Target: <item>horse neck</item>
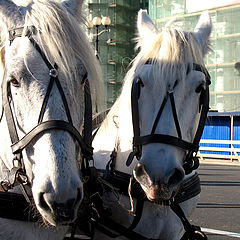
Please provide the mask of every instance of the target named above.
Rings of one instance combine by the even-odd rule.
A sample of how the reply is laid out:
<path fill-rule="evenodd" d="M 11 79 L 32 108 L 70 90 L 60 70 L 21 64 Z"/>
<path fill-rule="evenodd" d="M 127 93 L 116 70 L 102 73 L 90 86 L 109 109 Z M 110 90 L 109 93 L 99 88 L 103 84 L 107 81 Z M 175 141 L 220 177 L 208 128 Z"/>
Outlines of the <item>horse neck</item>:
<path fill-rule="evenodd" d="M 93 142 L 95 164 L 97 168 L 101 169 L 105 169 L 108 162 L 109 162 L 111 153 L 115 149 L 117 152 L 116 166 L 115 169 L 119 171 L 131 174 L 132 172 L 132 166 L 134 166 L 134 162 L 130 167 L 126 167 L 126 161 L 128 156 L 132 149 L 132 139 L 133 135 L 132 124 L 132 120 L 130 104 L 130 97 L 123 97 L 123 94 L 121 94 L 120 98 L 116 101 L 99 130 Z"/>

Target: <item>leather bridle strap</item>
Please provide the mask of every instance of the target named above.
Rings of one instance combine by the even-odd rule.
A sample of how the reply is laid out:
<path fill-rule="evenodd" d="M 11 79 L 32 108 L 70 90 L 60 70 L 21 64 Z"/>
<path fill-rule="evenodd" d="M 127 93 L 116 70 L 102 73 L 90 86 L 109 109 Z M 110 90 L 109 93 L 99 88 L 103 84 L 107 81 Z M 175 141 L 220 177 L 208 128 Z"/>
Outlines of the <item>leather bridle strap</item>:
<path fill-rule="evenodd" d="M 162 143 L 172 145 L 180 148 L 184 150 L 189 150 L 198 151 L 198 145 L 195 145 L 189 142 L 183 140 L 177 137 L 172 136 L 168 135 L 160 134 L 152 134 L 148 135 L 142 136 L 137 136 L 133 138 L 133 144 L 138 145 L 146 145 L 150 143 Z"/>
<path fill-rule="evenodd" d="M 50 71 L 49 73 L 50 77 L 50 81 L 47 90 L 47 92 L 44 99 L 40 113 L 38 123 L 39 124 L 42 122 L 44 114 L 48 101 L 53 85 L 54 81 L 56 84 L 62 99 L 66 113 L 69 123 L 72 124 L 72 120 L 70 112 L 66 98 L 63 90 L 59 80 L 57 71 L 58 67 L 56 64 L 53 67 L 51 64 L 47 59 L 45 55 L 42 51 L 38 44 L 36 43 L 34 39 L 30 36 L 29 39 L 32 44 L 41 56 Z"/>
<path fill-rule="evenodd" d="M 4 109 L 9 131 L 9 133 L 12 144 L 11 148 L 13 153 L 20 164 L 20 168 L 17 169 L 22 169 L 23 174 L 25 172 L 24 165 L 21 154 L 22 150 L 36 137 L 40 134 L 46 131 L 54 129 L 66 131 L 70 133 L 73 137 L 79 144 L 84 158 L 88 159 L 92 159 L 93 152 L 93 148 L 91 146 L 91 121 L 88 120 L 92 118 L 91 97 L 89 87 L 89 83 L 87 77 L 87 73 L 84 75 L 83 80 L 85 93 L 84 94 L 85 102 L 84 125 L 84 136 L 82 137 L 78 130 L 74 127 L 66 98 L 62 87 L 58 78 L 57 65 L 52 66 L 39 46 L 32 37 L 33 34 L 36 34 L 36 29 L 33 27 L 28 27 L 25 36 L 27 36 L 35 48 L 39 53 L 45 63 L 49 69 L 49 73 L 50 79 L 46 94 L 41 108 L 38 120 L 38 125 L 29 132 L 21 139 L 19 140 L 16 127 L 15 120 L 13 114 L 12 107 L 14 106 L 14 102 L 12 101 L 12 97 L 10 84 L 7 80 L 6 75 L 6 70 L 3 80 L 2 93 L 3 91 L 3 103 Z M 44 113 L 46 109 L 52 88 L 55 82 L 61 96 L 66 113 L 68 121 L 58 120 L 51 120 L 43 122 Z M 9 35 L 10 45 L 16 37 L 21 37 L 24 28 L 19 28 L 15 30 L 9 31 Z"/>
<path fill-rule="evenodd" d="M 49 120 L 51 121 L 46 121 L 41 123 L 34 128 L 29 132 L 21 139 L 17 142 L 11 145 L 13 146 L 11 146 L 13 154 L 19 153 L 36 137 L 40 134 L 46 131 L 51 130 L 57 129 L 58 130 L 63 130 L 69 132 L 77 141 L 81 147 L 83 153 L 86 154 L 92 151 L 92 148 L 86 145 L 82 137 L 77 129 L 71 124 L 65 121 L 59 120 Z"/>
<path fill-rule="evenodd" d="M 141 150 L 142 146 L 151 143 L 161 143 L 170 145 L 178 147 L 188 152 L 185 159 L 184 168 L 187 174 L 197 167 L 197 159 L 192 155 L 197 152 L 199 148 L 199 142 L 203 131 L 209 108 L 209 94 L 210 76 L 205 67 L 198 64 L 193 63 L 193 70 L 202 72 L 205 74 L 206 82 L 206 89 L 202 90 L 200 97 L 200 101 L 201 113 L 199 123 L 193 142 L 188 142 L 183 140 L 182 137 L 181 129 L 178 118 L 176 108 L 174 96 L 174 90 L 176 82 L 172 90 L 167 92 L 166 96 L 165 96 L 154 121 L 152 129 L 150 135 L 140 136 L 140 129 L 139 112 L 138 101 L 140 94 L 141 86 L 144 86 L 140 78 L 141 77 L 136 77 L 133 81 L 132 85 L 131 98 L 133 128 L 134 137 L 133 138 L 133 150 L 130 154 L 125 165 L 129 166 L 133 160 L 134 156 L 139 160 L 141 156 Z M 178 137 L 168 135 L 160 134 L 154 134 L 165 106 L 169 98 L 174 121 Z"/>
<path fill-rule="evenodd" d="M 89 158 L 86 160 L 91 160 L 93 159 L 92 140 L 92 102 L 90 88 L 88 78 L 87 80 L 88 76 L 87 73 L 86 73 L 83 78 L 84 83 L 85 81 L 84 90 L 84 96 L 85 106 L 84 119 L 83 134 L 83 138 L 85 145 L 90 147 L 91 149 L 92 150 L 87 152 L 91 152 L 91 154 L 85 154 L 85 158 Z"/>
<path fill-rule="evenodd" d="M 11 101 L 13 105 L 12 98 L 12 96 L 10 86 L 10 82 L 7 82 L 6 77 L 6 73 L 7 71 L 5 69 L 5 73 L 3 79 L 2 91 L 3 97 L 2 102 L 3 100 L 3 105 L 6 118 L 7 118 L 7 122 L 9 133 L 11 140 L 12 143 L 18 142 L 19 140 L 14 119 L 13 113 L 11 109 Z"/>

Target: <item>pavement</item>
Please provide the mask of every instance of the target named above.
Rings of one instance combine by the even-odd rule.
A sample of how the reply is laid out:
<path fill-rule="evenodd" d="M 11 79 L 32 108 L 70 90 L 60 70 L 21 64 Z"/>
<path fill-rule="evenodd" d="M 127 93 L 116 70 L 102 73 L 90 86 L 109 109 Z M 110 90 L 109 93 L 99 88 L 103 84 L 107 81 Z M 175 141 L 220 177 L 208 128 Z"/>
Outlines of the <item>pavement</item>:
<path fill-rule="evenodd" d="M 200 178 L 202 191 L 198 205 L 193 215 L 190 220 L 192 224 L 200 226 L 207 235 L 209 240 L 231 240 L 240 238 L 240 164 L 238 163 L 225 162 L 220 160 L 221 161 L 202 161 L 198 171 Z"/>

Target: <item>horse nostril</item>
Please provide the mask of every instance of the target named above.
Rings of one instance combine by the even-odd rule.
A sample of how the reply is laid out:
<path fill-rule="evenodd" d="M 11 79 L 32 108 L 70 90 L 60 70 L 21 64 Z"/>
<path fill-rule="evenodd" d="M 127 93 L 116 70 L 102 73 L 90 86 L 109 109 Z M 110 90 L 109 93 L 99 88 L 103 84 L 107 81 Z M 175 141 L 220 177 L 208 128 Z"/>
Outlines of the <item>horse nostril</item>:
<path fill-rule="evenodd" d="M 55 211 L 61 216 L 73 215 L 66 212 L 71 212 L 68 210 L 73 210 L 78 206 L 81 201 L 82 197 L 81 189 L 79 187 L 77 190 L 77 194 L 75 198 L 69 199 L 65 202 L 63 203 L 59 203 L 55 201 L 48 196 L 51 196 L 47 194 L 43 192 L 42 191 L 39 195 L 39 207 L 49 212 L 55 212 Z"/>
<path fill-rule="evenodd" d="M 141 163 L 137 163 L 136 167 L 134 168 L 135 176 L 138 177 L 139 177 L 145 174 L 146 173 L 145 169 L 145 165 Z"/>
<path fill-rule="evenodd" d="M 184 178 L 184 174 L 183 170 L 176 168 L 175 168 L 170 176 L 170 178 L 169 176 L 166 183 L 171 186 L 175 186 L 182 182 L 183 178 Z"/>
<path fill-rule="evenodd" d="M 47 202 L 45 201 L 44 196 L 44 192 L 41 192 L 39 195 L 39 206 L 46 211 L 51 211 L 51 210 Z"/>
<path fill-rule="evenodd" d="M 72 200 L 69 200 L 65 203 L 58 203 L 54 202 L 53 205 L 54 215 L 55 213 L 56 218 L 59 222 L 60 219 L 62 221 L 72 219 L 74 218 L 74 214 L 75 212 L 73 207 L 74 205 L 75 200 L 74 199 L 70 199 Z"/>

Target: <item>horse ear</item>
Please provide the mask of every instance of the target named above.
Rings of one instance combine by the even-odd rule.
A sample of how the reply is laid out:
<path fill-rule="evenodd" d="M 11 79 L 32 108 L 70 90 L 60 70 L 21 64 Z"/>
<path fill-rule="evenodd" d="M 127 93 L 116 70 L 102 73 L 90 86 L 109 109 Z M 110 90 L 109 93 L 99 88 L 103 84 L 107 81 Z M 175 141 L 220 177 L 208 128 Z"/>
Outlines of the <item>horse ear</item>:
<path fill-rule="evenodd" d="M 63 7 L 64 6 L 65 6 L 69 12 L 73 15 L 77 17 L 81 14 L 82 10 L 83 0 L 62 0 Z"/>
<path fill-rule="evenodd" d="M 209 39 L 212 29 L 212 24 L 210 16 L 208 11 L 206 11 L 202 13 L 198 22 L 194 30 L 193 36 L 194 34 L 195 39 L 198 43 L 202 49 L 203 55 L 204 55 L 207 53 L 209 44 Z"/>
<path fill-rule="evenodd" d="M 158 33 L 159 33 L 156 27 L 151 19 L 147 13 L 147 10 L 143 10 L 141 9 L 138 13 L 137 25 L 138 33 L 139 36 L 142 41 L 145 42 L 143 41 L 149 42 L 152 38 L 153 40 Z"/>
<path fill-rule="evenodd" d="M 0 0 L 0 28 L 1 32 L 4 28 L 10 29 L 14 28 L 21 24 L 22 24 L 24 14 L 22 12 L 23 8 L 19 6 L 18 6 L 11 1 L 9 0 Z"/>

